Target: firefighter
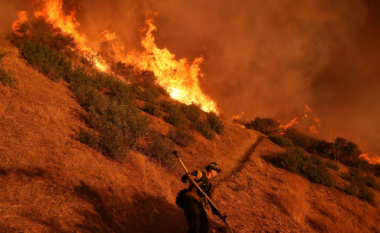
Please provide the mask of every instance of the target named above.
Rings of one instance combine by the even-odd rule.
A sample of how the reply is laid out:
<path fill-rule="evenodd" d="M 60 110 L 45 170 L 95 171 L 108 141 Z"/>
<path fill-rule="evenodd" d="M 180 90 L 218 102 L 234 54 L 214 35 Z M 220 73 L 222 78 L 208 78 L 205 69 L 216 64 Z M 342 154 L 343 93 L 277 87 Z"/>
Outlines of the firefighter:
<path fill-rule="evenodd" d="M 199 190 L 190 183 L 189 189 L 182 190 L 179 194 L 180 203 L 177 203 L 180 207 L 184 209 L 185 214 L 188 224 L 190 228 L 188 233 L 207 233 L 209 229 L 209 224 L 206 212 L 203 205 L 208 206 L 207 200 Z M 209 180 L 215 177 L 219 174 L 221 170 L 217 163 L 211 163 L 205 167 L 206 172 L 200 171 L 193 171 L 192 173 L 188 173 L 182 176 L 182 182 L 185 183 L 189 180 L 190 176 L 206 194 L 213 201 L 213 189 L 212 185 Z M 213 214 L 218 215 L 221 219 L 225 221 L 226 216 L 221 215 L 214 207 L 210 204 Z"/>

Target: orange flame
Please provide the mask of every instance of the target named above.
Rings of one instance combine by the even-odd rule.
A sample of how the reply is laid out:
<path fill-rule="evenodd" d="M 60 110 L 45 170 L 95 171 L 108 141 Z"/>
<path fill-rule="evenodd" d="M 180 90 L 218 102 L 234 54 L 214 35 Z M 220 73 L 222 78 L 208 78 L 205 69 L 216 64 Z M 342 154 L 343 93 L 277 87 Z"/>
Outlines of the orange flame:
<path fill-rule="evenodd" d="M 312 125 L 309 128 L 310 132 L 315 134 L 319 134 L 319 132 L 318 128 L 320 128 L 321 124 L 320 120 L 317 116 L 313 116 L 313 121 L 314 121 Z"/>
<path fill-rule="evenodd" d="M 245 114 L 244 111 L 240 111 L 242 112 L 238 115 L 232 116 L 232 120 L 238 120 L 242 119 L 243 115 Z"/>
<path fill-rule="evenodd" d="M 281 129 L 285 130 L 293 125 L 298 123 L 298 118 L 295 118 L 288 123 L 289 124 L 284 125 L 280 124 L 280 128 L 283 128 Z"/>
<path fill-rule="evenodd" d="M 19 36 L 23 36 L 22 33 L 18 32 L 18 31 L 21 27 L 22 24 L 28 21 L 27 11 L 19 11 L 17 14 L 18 19 L 17 20 L 13 22 L 12 27 L 13 32 Z"/>
<path fill-rule="evenodd" d="M 154 24 L 152 16 L 157 16 L 156 12 L 148 11 L 146 15 L 146 29 L 141 31 L 146 32 L 144 37 L 143 35 L 141 43 L 145 50 L 144 52 L 130 51 L 123 60 L 124 63 L 130 64 L 141 70 L 148 70 L 153 71 L 157 79 L 156 82 L 161 86 L 165 88 L 172 98 L 186 104 L 194 103 L 201 106 L 202 110 L 209 112 L 211 111 L 218 113 L 216 105 L 213 101 L 202 92 L 199 86 L 199 78 L 203 77 L 203 73 L 201 71 L 199 66 L 203 61 L 203 57 L 196 58 L 192 63 L 189 63 L 186 58 L 175 60 L 175 55 L 171 53 L 167 48 L 161 49 L 158 48 L 155 43 L 155 38 L 151 33 L 158 30 Z"/>
<path fill-rule="evenodd" d="M 108 66 L 103 59 L 102 59 L 94 52 L 89 48 L 85 45 L 86 39 L 85 35 L 79 34 L 77 28 L 80 24 L 75 17 L 75 11 L 71 11 L 69 15 L 65 15 L 62 9 L 62 0 L 42 0 L 36 2 L 42 2 L 42 5 L 33 13 L 37 17 L 42 17 L 48 22 L 52 24 L 55 28 L 60 28 L 62 32 L 71 35 L 74 39 L 77 45 L 77 49 L 84 55 L 87 57 L 96 58 L 93 61 L 95 66 L 100 70 L 104 72 L 109 70 Z"/>
<path fill-rule="evenodd" d="M 364 153 L 360 155 L 359 158 L 363 158 L 369 162 L 367 163 L 374 164 L 380 164 L 380 156 L 379 156 L 375 154 Z"/>
<path fill-rule="evenodd" d="M 157 84 L 165 88 L 172 98 L 186 104 L 194 103 L 201 106 L 202 110 L 209 112 L 212 111 L 218 114 L 216 104 L 203 93 L 199 86 L 199 78 L 204 77 L 199 66 L 203 61 L 203 57 L 199 57 L 190 63 L 184 58 L 179 60 L 175 60 L 175 55 L 170 53 L 168 49 L 160 49 L 156 46 L 154 37 L 151 32 L 158 30 L 154 24 L 153 19 L 158 13 L 148 11 L 146 15 L 146 28 L 142 30 L 145 34 L 142 38 L 141 42 L 146 51 L 142 52 L 131 51 L 126 56 L 122 56 L 121 52 L 125 47 L 112 43 L 115 53 L 119 57 L 125 57 L 121 60 L 128 64 L 134 65 L 138 70 L 151 70 L 155 75 Z M 75 16 L 75 11 L 71 12 L 66 16 L 62 9 L 63 0 L 36 0 L 40 5 L 34 13 L 36 17 L 42 17 L 56 28 L 60 28 L 62 32 L 71 35 L 74 39 L 77 45 L 79 52 L 91 62 L 100 70 L 104 72 L 109 72 L 109 67 L 103 59 L 85 45 L 86 39 L 85 35 L 81 34 L 76 29 L 80 25 Z M 101 42 L 108 42 L 112 41 L 116 38 L 115 34 L 105 30 L 99 36 Z M 20 23 L 14 22 L 15 28 Z"/>
<path fill-rule="evenodd" d="M 318 128 L 320 128 L 321 124 L 321 122 L 319 118 L 315 115 L 313 115 L 313 123 L 309 128 L 310 132 L 312 133 L 319 134 L 319 132 Z M 280 124 L 280 128 L 284 129 L 283 130 L 283 131 L 296 124 L 299 123 L 299 119 L 299 118 L 295 117 L 297 118 L 292 119 L 289 123 L 284 125 L 282 124 Z M 300 118 L 301 119 L 309 118 L 307 113 L 313 113 L 313 110 L 307 105 L 306 104 L 304 109 L 305 113 L 304 116 Z"/>

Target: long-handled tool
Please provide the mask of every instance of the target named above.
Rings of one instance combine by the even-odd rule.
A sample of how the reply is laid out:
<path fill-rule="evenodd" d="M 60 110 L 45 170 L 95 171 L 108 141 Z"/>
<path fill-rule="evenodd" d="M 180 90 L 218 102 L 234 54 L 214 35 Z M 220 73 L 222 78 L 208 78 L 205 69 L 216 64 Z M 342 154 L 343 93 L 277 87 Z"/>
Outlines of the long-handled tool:
<path fill-rule="evenodd" d="M 204 196 L 213 206 L 219 213 L 224 222 L 225 222 L 231 233 L 233 233 L 233 232 L 228 223 L 226 219 L 226 218 L 216 206 L 208 196 L 189 175 L 189 178 L 191 182 Z M 182 161 L 177 153 L 177 151 L 174 151 L 173 153 L 177 158 L 183 167 L 187 174 L 189 173 L 186 167 Z"/>

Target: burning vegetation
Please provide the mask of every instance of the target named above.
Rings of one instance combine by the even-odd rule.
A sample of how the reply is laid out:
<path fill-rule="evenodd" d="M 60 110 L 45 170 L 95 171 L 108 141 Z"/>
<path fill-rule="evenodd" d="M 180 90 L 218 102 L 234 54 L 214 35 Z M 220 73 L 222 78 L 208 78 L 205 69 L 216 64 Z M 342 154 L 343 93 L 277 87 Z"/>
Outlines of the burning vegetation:
<path fill-rule="evenodd" d="M 80 24 L 76 19 L 74 10 L 66 15 L 62 9 L 63 0 L 45 0 L 34 4 L 37 8 L 34 12 L 34 16 L 41 20 L 45 20 L 55 31 L 53 34 L 61 35 L 58 32 L 71 37 L 75 45 L 70 47 L 79 53 L 90 65 L 94 65 L 97 69 L 103 72 L 109 73 L 117 60 L 120 61 L 119 66 L 133 67 L 134 72 L 140 73 L 144 71 L 150 71 L 154 73 L 156 83 L 164 88 L 172 98 L 182 103 L 189 105 L 193 103 L 200 106 L 203 111 L 218 113 L 217 107 L 215 103 L 201 91 L 199 84 L 199 78 L 204 77 L 199 66 L 203 61 L 202 57 L 196 59 L 191 63 L 184 58 L 177 61 L 174 54 L 170 53 L 168 49 L 160 49 L 156 46 L 153 32 L 157 31 L 157 27 L 154 23 L 154 18 L 157 17 L 157 12 L 147 11 L 145 25 L 141 30 L 142 35 L 141 43 L 145 51 L 141 52 L 133 51 L 126 53 L 124 51 L 124 46 L 120 45 L 115 42 L 116 35 L 106 30 L 99 34 L 100 42 L 100 51 L 96 52 L 92 49 L 86 46 L 86 36 L 78 32 L 77 28 Z M 32 33 L 24 26 L 28 24 L 27 12 L 21 10 L 18 14 L 19 19 L 15 21 L 12 27 L 14 32 L 14 37 L 23 37 Z"/>
<path fill-rule="evenodd" d="M 214 133 L 222 134 L 224 126 L 215 112 L 204 112 L 201 106 L 192 102 L 183 103 L 172 100 L 170 95 L 163 86 L 159 85 L 155 73 L 146 69 L 142 71 L 134 66 L 122 62 L 114 63 L 112 68 L 113 72 L 100 72 L 91 69 L 92 65 L 83 54 L 90 51 L 77 43 L 84 39 L 68 33 L 72 27 L 61 26 L 65 31 L 51 23 L 51 19 L 47 21 L 44 16 L 30 21 L 19 20 L 14 25 L 15 31 L 7 37 L 10 42 L 19 49 L 21 56 L 27 60 L 32 66 L 53 80 L 58 81 L 62 78 L 67 81 L 81 104 L 88 113 L 88 121 L 92 129 L 88 131 L 80 131 L 79 139 L 93 148 L 117 160 L 123 160 L 131 149 L 136 150 L 156 159 L 164 166 L 170 167 L 172 163 L 169 158 L 175 144 L 185 147 L 194 142 L 193 131 L 197 131 L 208 139 L 214 139 Z M 175 127 L 170 134 L 164 136 L 149 127 L 149 123 L 146 116 L 141 113 L 140 109 L 152 115 L 163 119 Z M 114 37 L 108 33 L 103 33 L 104 43 Z M 73 16 L 60 21 L 60 25 L 66 25 L 67 19 L 73 20 Z M 120 81 L 121 76 L 134 82 Z M 138 106 L 137 102 L 144 103 Z M 95 66 L 100 63 L 94 62 Z"/>

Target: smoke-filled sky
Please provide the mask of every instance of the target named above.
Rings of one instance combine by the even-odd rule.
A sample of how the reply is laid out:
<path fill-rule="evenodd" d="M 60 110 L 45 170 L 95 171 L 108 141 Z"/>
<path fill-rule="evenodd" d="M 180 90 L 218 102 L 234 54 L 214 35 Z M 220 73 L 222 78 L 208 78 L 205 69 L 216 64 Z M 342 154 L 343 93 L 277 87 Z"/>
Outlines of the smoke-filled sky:
<path fill-rule="evenodd" d="M 363 152 L 380 154 L 380 145 L 377 140 L 380 133 L 380 64 L 380 2 L 376 0 L 265 0 L 245 0 L 237 1 L 215 0 L 208 1 L 200 0 L 143 0 L 139 1 L 127 0 L 82 0 L 65 2 L 64 9 L 77 9 L 77 18 L 81 26 L 77 29 L 88 36 L 89 44 L 96 40 L 98 34 L 107 29 L 111 32 L 115 32 L 118 40 L 125 45 L 127 51 L 134 49 L 141 49 L 139 28 L 144 22 L 144 15 L 147 10 L 158 11 L 156 41 L 159 48 L 168 48 L 178 59 L 184 57 L 191 60 L 202 55 L 205 59 L 201 67 L 205 76 L 201 81 L 201 86 L 205 93 L 220 105 L 227 118 L 245 111 L 244 120 L 253 120 L 256 116 L 274 118 L 286 123 L 295 117 L 303 117 L 304 107 L 306 103 L 321 120 L 320 137 L 330 141 L 335 137 L 340 136 L 357 143 Z M 0 0 L 0 33 L 9 32 L 18 10 L 30 10 L 31 0 Z M 298 127 L 306 132 L 312 121 L 310 117 L 300 122 Z M 0 45 L 6 44 L 4 36 L 0 37 Z"/>

